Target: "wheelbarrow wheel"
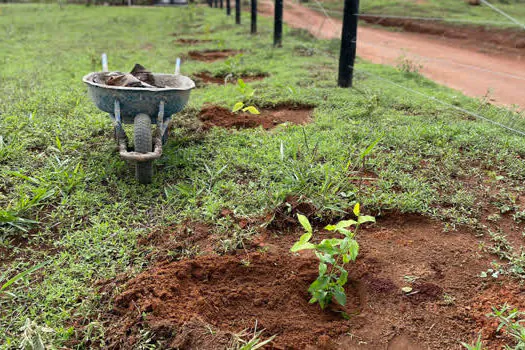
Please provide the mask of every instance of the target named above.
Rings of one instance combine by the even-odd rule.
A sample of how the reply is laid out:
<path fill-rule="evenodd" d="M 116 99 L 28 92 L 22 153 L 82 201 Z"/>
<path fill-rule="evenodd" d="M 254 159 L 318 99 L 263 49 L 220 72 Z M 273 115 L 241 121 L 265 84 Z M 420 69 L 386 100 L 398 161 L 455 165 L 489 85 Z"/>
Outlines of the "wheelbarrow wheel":
<path fill-rule="evenodd" d="M 149 116 L 145 114 L 138 114 L 134 120 L 134 136 L 135 152 L 144 153 L 152 152 L 152 138 L 151 121 Z M 151 183 L 153 170 L 152 165 L 152 161 L 145 161 L 143 162 L 136 162 L 136 169 L 135 173 L 137 181 L 142 184 L 147 184 Z"/>

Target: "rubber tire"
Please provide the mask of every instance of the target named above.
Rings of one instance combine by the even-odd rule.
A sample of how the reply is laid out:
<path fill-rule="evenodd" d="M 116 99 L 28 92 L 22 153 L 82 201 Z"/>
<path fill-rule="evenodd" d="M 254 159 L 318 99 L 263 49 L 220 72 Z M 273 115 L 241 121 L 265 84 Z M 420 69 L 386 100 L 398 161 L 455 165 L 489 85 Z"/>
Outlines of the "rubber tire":
<path fill-rule="evenodd" d="M 151 120 L 149 116 L 145 114 L 138 114 L 134 120 L 134 138 L 135 152 L 144 153 L 152 152 L 152 139 Z M 153 170 L 152 161 L 146 161 L 144 162 L 136 162 L 135 172 L 136 180 L 142 184 L 149 184 L 152 180 Z"/>

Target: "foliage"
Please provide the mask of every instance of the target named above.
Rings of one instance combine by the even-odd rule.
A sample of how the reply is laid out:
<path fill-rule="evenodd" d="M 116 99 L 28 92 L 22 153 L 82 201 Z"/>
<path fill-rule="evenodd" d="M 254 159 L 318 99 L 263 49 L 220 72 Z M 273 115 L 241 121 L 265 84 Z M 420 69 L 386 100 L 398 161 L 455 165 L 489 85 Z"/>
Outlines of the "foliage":
<path fill-rule="evenodd" d="M 47 346 L 45 341 L 47 337 L 55 331 L 51 328 L 39 325 L 34 321 L 29 320 L 31 319 L 26 319 L 24 326 L 21 328 L 22 334 L 20 348 L 27 350 L 46 350 Z"/>
<path fill-rule="evenodd" d="M 267 347 L 271 343 L 275 337 L 275 335 L 263 340 L 262 335 L 265 330 L 257 330 L 257 320 L 255 326 L 253 332 L 249 332 L 246 329 L 240 332 L 233 335 L 232 343 L 229 349 L 240 350 L 250 350 L 263 349 Z"/>
<path fill-rule="evenodd" d="M 17 297 L 12 293 L 7 290 L 10 286 L 18 281 L 23 279 L 27 276 L 43 267 L 47 264 L 47 262 L 43 262 L 43 263 L 37 265 L 16 275 L 12 278 L 3 283 L 0 287 L 0 296 L 1 298 L 2 294 L 6 295 L 9 295 L 13 297 Z"/>
<path fill-rule="evenodd" d="M 485 348 L 481 339 L 481 333 L 477 335 L 479 336 L 474 344 L 469 344 L 464 342 L 460 342 L 461 345 L 468 350 L 484 350 Z"/>
<path fill-rule="evenodd" d="M 313 230 L 309 220 L 304 216 L 298 213 L 298 219 L 306 232 L 300 238 L 292 247 L 290 251 L 295 252 L 302 250 L 313 250 L 319 261 L 319 276 L 310 286 L 308 290 L 312 296 L 310 303 L 318 302 L 323 310 L 334 298 L 340 305 L 346 305 L 346 295 L 344 287 L 348 279 L 348 272 L 343 265 L 356 260 L 359 250 L 359 245 L 355 237 L 361 224 L 368 222 L 375 222 L 375 218 L 371 216 L 361 215 L 359 203 L 356 203 L 353 210 L 357 220 L 346 220 L 338 222 L 336 225 L 329 225 L 325 227 L 326 230 L 341 234 L 344 238 L 341 239 L 337 238 L 323 239 L 319 244 L 314 244 L 310 242 L 313 234 Z M 349 228 L 354 227 L 353 231 Z"/>
<path fill-rule="evenodd" d="M 260 114 L 259 110 L 256 107 L 251 105 L 247 106 L 246 107 L 245 102 L 249 100 L 253 97 L 255 93 L 255 89 L 254 89 L 247 85 L 242 79 L 238 79 L 238 88 L 237 86 L 238 91 L 242 93 L 243 101 L 236 102 L 232 110 L 234 113 L 240 111 L 247 112 L 251 114 Z"/>
<path fill-rule="evenodd" d="M 525 313 L 521 312 L 516 308 L 512 308 L 506 304 L 499 309 L 493 307 L 493 312 L 488 316 L 494 317 L 498 319 L 500 323 L 496 331 L 504 330 L 506 334 L 510 335 L 514 340 L 514 346 L 506 345 L 504 349 L 511 350 L 525 350 L 525 327 L 523 324 L 525 321 Z"/>

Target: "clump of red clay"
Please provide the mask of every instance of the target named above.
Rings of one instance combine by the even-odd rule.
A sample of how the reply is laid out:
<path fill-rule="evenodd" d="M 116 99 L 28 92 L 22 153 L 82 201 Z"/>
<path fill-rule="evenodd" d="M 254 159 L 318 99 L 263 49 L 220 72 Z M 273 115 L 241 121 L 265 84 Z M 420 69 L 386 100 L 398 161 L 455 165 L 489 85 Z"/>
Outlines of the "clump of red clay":
<path fill-rule="evenodd" d="M 205 106 L 201 111 L 199 118 L 203 123 L 204 129 L 208 129 L 215 126 L 219 127 L 240 129 L 262 127 L 267 130 L 273 128 L 278 125 L 288 122 L 295 124 L 305 124 L 311 122 L 311 114 L 314 107 L 306 106 L 300 106 L 282 105 L 266 109 L 260 109 L 260 114 L 256 115 L 247 113 L 234 113 L 223 107 L 213 106 Z"/>
<path fill-rule="evenodd" d="M 242 52 L 237 50 L 231 50 L 227 49 L 225 50 L 216 50 L 194 51 L 187 52 L 189 57 L 194 60 L 208 62 L 212 62 L 228 58 L 229 57 L 234 56 Z"/>
<path fill-rule="evenodd" d="M 259 73 L 251 75 L 247 75 L 233 76 L 230 77 L 225 74 L 213 76 L 210 72 L 204 71 L 205 72 L 200 72 L 193 75 L 193 79 L 198 86 L 199 83 L 208 84 L 220 84 L 233 83 L 233 84 L 237 83 L 237 79 L 241 79 L 245 82 L 251 82 L 264 79 L 269 75 L 265 73 Z"/>

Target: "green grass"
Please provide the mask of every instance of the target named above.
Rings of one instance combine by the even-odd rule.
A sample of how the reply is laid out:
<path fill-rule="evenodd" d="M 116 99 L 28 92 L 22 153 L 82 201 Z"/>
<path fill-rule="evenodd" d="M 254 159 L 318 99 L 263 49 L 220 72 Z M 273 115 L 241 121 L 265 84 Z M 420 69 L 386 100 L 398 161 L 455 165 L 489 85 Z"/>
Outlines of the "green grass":
<path fill-rule="evenodd" d="M 146 256 L 153 248 L 136 243 L 155 229 L 190 219 L 206 222 L 231 237 L 227 247 L 234 247 L 251 235 L 220 215 L 221 208 L 233 209 L 236 215 L 256 218 L 278 206 L 288 194 L 301 196 L 319 209 L 314 223 L 345 217 L 357 199 L 367 211 L 380 215 L 389 210 L 419 213 L 441 219 L 450 228 L 463 224 L 482 230 L 480 220 L 484 204 L 488 199 L 513 208 L 517 214 L 522 210 L 513 198 L 522 191 L 525 178 L 525 139 L 417 96 L 408 95 L 365 74 L 357 74 L 354 89 L 336 88 L 337 41 L 316 41 L 303 32 L 286 29 L 283 49 L 272 49 L 272 24 L 261 17 L 259 35 L 249 36 L 249 22 L 237 27 L 221 11 L 205 8 L 133 8 L 66 6 L 61 10 L 55 5 L 2 5 L 0 20 L 0 152 L 0 286 L 17 274 L 45 261 L 45 266 L 6 288 L 11 295 L 0 294 L 0 343 L 5 348 L 17 347 L 23 339 L 21 329 L 28 319 L 54 331 L 44 333 L 46 342 L 58 348 L 74 339 L 79 340 L 78 348 L 85 348 L 105 331 L 97 320 L 108 306 L 97 292 L 95 281 L 114 277 L 121 273 L 134 274 L 148 266 Z M 234 85 L 208 87 L 194 90 L 189 104 L 156 166 L 158 171 L 151 186 L 137 185 L 127 164 L 115 152 L 110 119 L 90 102 L 80 78 L 86 73 L 99 69 L 100 52 L 108 52 L 110 69 L 128 71 L 137 62 L 157 72 L 172 72 L 176 56 L 183 56 L 188 50 L 208 48 L 243 49 L 244 53 L 233 69 L 237 72 L 267 72 L 269 78 L 249 84 L 257 90 L 251 103 L 262 109 L 281 103 L 316 105 L 313 123 L 305 126 L 285 125 L 268 132 L 260 129 L 238 131 L 218 129 L 205 133 L 187 127 L 204 104 L 216 104 L 232 108 L 239 94 Z M 508 111 L 466 97 L 414 74 L 360 61 L 356 67 L 507 123 Z M 205 63 L 183 60 L 182 72 L 186 75 L 206 69 L 217 75 L 233 68 L 223 62 Z M 359 190 L 362 151 L 380 137 L 380 141 L 366 160 L 366 170 L 377 174 L 377 180 Z M 174 44 L 174 31 L 182 37 L 214 40 L 192 48 Z M 509 121 L 525 131 L 524 120 L 514 118 Z"/>
<path fill-rule="evenodd" d="M 360 2 L 360 13 L 368 14 L 436 18 L 442 18 L 446 19 L 448 24 L 465 25 L 476 25 L 499 28 L 512 28 L 520 30 L 516 25 L 486 5 L 472 6 L 463 0 L 423 0 L 419 1 L 413 0 L 364 0 Z M 523 2 L 508 0 L 491 0 L 490 3 L 512 16 L 522 23 L 525 23 L 525 5 Z M 338 18 L 342 18 L 343 4 L 341 1 L 331 0 L 320 0 L 323 6 L 329 11 L 331 15 Z M 319 8 L 315 1 L 311 1 L 306 4 L 312 8 L 318 10 Z"/>

